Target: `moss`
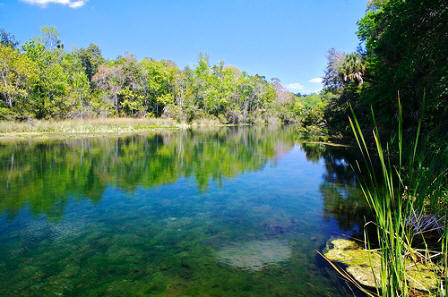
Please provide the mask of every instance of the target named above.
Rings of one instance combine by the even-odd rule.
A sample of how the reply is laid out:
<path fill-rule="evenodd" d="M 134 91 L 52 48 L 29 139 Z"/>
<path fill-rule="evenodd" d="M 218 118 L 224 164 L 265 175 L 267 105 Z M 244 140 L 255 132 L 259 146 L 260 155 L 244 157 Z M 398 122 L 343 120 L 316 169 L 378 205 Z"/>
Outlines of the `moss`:
<path fill-rule="evenodd" d="M 351 240 L 341 239 L 333 239 L 327 246 L 324 256 L 330 260 L 339 262 L 347 265 L 346 271 L 356 280 L 361 284 L 368 287 L 375 287 L 380 286 L 381 256 L 379 252 L 375 250 L 368 250 L 364 249 L 355 242 Z M 441 268 L 432 263 L 412 265 L 413 263 L 410 258 L 407 264 L 407 278 L 409 288 L 422 291 L 431 291 L 437 289 L 439 279 L 438 274 Z"/>

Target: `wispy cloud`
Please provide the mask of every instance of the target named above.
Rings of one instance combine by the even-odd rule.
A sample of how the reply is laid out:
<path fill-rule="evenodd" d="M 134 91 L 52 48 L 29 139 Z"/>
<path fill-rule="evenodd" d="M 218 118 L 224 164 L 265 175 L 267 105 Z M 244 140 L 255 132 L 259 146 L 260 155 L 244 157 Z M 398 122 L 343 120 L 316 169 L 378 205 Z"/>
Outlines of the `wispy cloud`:
<path fill-rule="evenodd" d="M 286 85 L 286 88 L 291 92 L 296 93 L 301 91 L 305 88 L 304 87 L 301 83 L 297 82 L 295 83 L 293 83 Z"/>
<path fill-rule="evenodd" d="M 49 4 L 58 4 L 65 5 L 71 8 L 78 8 L 84 6 L 87 2 L 89 0 L 22 0 L 20 1 L 25 2 L 33 5 L 37 5 L 42 7 L 46 7 Z"/>
<path fill-rule="evenodd" d="M 309 82 L 312 83 L 322 83 L 322 78 L 312 78 L 314 79 L 310 79 Z"/>

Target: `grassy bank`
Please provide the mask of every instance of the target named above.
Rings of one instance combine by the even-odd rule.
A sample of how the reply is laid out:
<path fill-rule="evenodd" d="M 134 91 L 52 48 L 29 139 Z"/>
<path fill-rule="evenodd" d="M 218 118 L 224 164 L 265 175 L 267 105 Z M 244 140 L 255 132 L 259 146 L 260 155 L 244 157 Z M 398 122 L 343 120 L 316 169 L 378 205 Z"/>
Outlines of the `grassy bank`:
<path fill-rule="evenodd" d="M 152 118 L 107 118 L 105 119 L 94 119 L 56 120 L 34 120 L 26 122 L 6 121 L 0 121 L 0 140 L 7 140 L 20 139 L 34 137 L 45 137 L 84 136 L 128 134 L 138 132 L 148 131 L 161 128 L 166 129 L 181 129 L 199 127 L 212 127 L 227 126 L 217 121 L 211 120 L 196 120 L 190 123 L 176 121 L 172 119 Z"/>

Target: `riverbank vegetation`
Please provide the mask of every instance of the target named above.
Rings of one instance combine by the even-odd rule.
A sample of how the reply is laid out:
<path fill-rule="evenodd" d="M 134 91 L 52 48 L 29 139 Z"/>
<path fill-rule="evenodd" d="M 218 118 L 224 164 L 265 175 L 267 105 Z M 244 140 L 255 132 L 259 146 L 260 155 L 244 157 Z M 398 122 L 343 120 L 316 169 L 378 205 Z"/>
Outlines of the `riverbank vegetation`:
<path fill-rule="evenodd" d="M 427 1 L 371 0 L 365 16 L 358 23 L 359 48 L 354 53 L 343 53 L 333 49 L 329 51 L 327 68 L 323 79 L 324 89 L 320 96 L 328 96 L 321 120 L 328 134 L 346 143 L 351 142 L 360 149 L 363 157 L 353 165 L 364 195 L 375 217 L 374 221 L 365 225 L 368 247 L 379 250 L 380 260 L 380 271 L 373 276 L 376 289 L 364 291 L 371 296 L 447 296 L 447 257 L 448 173 L 447 167 L 448 119 L 448 6 L 446 1 Z M 437 286 L 420 290 L 410 285 L 408 268 L 436 264 Z M 368 236 L 373 227 L 373 236 Z"/>
<path fill-rule="evenodd" d="M 444 147 L 434 151 L 427 148 L 431 146 L 430 139 L 420 137 L 422 120 L 419 121 L 416 136 L 412 139 L 405 137 L 402 128 L 402 108 L 399 102 L 398 133 L 393 140 L 383 143 L 377 126 L 373 132 L 376 149 L 371 152 L 356 116 L 350 121 L 352 129 L 362 155 L 363 162 L 356 169 L 364 196 L 375 216 L 375 220 L 364 224 L 365 229 L 375 226 L 376 234 L 375 239 L 368 238 L 368 232 L 364 233 L 365 247 L 370 249 L 373 245 L 379 249 L 380 262 L 371 271 L 376 289 L 376 294 L 366 291 L 369 295 L 388 296 L 447 296 L 446 279 L 448 274 L 447 249 L 448 232 L 447 227 L 448 193 L 448 150 Z M 372 115 L 374 122 L 376 117 Z"/>
<path fill-rule="evenodd" d="M 148 128 L 175 128 L 182 127 L 182 123 L 179 123 L 171 119 L 157 119 L 135 118 L 114 118 L 106 119 L 97 118 L 93 119 L 79 119 L 57 120 L 35 120 L 18 122 L 20 121 L 4 121 L 0 122 L 0 133 L 3 134 L 26 133 L 78 133 L 103 132 L 116 132 L 120 130 L 140 130 Z"/>
<path fill-rule="evenodd" d="M 403 133 L 414 136 L 419 122 L 422 118 L 422 134 L 434 136 L 433 142 L 447 141 L 448 117 L 448 8 L 445 0 L 425 1 L 371 0 L 365 16 L 358 21 L 358 29 L 359 47 L 352 53 L 342 52 L 331 48 L 328 53 L 328 62 L 323 78 L 323 89 L 319 95 L 323 102 L 319 106 L 318 116 L 311 123 L 322 128 L 323 134 L 328 134 L 334 139 L 343 139 L 344 143 L 354 140 L 347 117 L 351 115 L 350 108 L 354 110 L 364 131 L 371 130 L 374 125 L 371 116 L 371 107 L 375 111 L 378 128 L 384 139 L 391 137 L 398 128 L 398 115 L 397 96 L 401 97 L 403 112 Z M 424 96 L 426 101 L 423 111 L 421 107 Z M 373 140 L 369 132 L 368 138 L 372 144 Z M 424 110 L 424 118 L 420 117 Z"/>

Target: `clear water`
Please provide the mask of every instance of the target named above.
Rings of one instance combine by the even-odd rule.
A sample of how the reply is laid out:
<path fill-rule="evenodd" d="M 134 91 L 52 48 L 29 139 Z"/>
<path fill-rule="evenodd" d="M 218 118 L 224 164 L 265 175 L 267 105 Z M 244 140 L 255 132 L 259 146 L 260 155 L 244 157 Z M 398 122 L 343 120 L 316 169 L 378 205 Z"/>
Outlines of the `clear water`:
<path fill-rule="evenodd" d="M 338 276 L 316 253 L 331 237 L 346 236 L 358 232 L 357 218 L 361 216 L 363 205 L 350 171 L 344 150 L 332 151 L 320 145 L 302 145 L 294 143 L 294 131 L 289 129 L 226 128 L 212 131 L 164 131 L 154 134 L 114 138 L 106 137 L 0 144 L 0 296 L 270 296 L 352 296 Z"/>

